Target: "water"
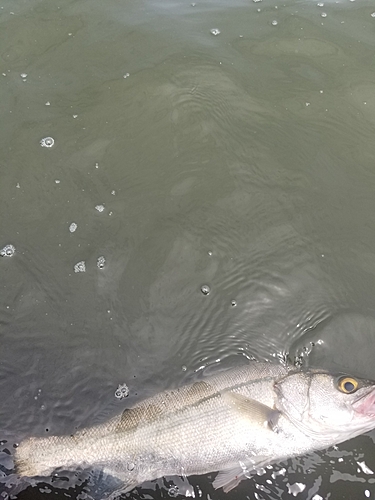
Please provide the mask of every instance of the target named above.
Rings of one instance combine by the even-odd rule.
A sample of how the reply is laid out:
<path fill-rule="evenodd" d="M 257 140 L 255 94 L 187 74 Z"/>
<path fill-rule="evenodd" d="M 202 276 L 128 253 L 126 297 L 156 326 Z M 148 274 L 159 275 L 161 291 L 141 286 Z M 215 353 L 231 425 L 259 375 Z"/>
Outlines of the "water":
<path fill-rule="evenodd" d="M 193 378 L 201 371 L 253 359 L 280 361 L 289 356 L 295 363 L 345 370 L 374 378 L 375 204 L 375 105 L 373 55 L 375 50 L 373 0 L 328 2 L 298 1 L 151 1 L 123 2 L 73 1 L 61 3 L 39 0 L 1 3 L 1 191 L 0 249 L 12 245 L 15 251 L 1 257 L 0 344 L 0 440 L 7 451 L 23 436 L 67 433 L 104 419 L 141 398 Z M 165 478 L 130 493 L 130 498 L 169 498 L 168 492 L 209 499 L 286 498 L 305 485 L 295 498 L 374 498 L 374 477 L 357 464 L 363 461 L 372 472 L 375 468 L 373 433 L 331 450 L 281 463 L 227 495 L 211 488 L 213 476 L 184 479 Z M 81 487 L 68 484 L 41 483 L 17 495 L 18 499 L 78 498 Z M 130 394 L 121 402 L 114 393 L 125 380 Z M 7 453 L 0 456 L 3 471 L 11 468 Z M 69 232 L 73 220 L 78 231 Z"/>

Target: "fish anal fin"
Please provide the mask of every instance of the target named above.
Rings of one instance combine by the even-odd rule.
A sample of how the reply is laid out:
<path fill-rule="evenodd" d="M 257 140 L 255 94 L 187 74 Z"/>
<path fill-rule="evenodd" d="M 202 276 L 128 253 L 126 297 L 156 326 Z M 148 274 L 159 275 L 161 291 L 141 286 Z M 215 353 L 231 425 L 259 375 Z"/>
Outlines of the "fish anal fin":
<path fill-rule="evenodd" d="M 109 495 L 108 500 L 118 500 L 119 496 L 133 490 L 138 484 L 137 482 L 129 482 L 118 488 Z"/>
<path fill-rule="evenodd" d="M 245 479 L 248 478 L 257 471 L 269 465 L 270 461 L 269 457 L 263 456 L 255 456 L 252 458 L 247 458 L 246 461 L 240 461 L 235 465 L 220 471 L 213 482 L 213 486 L 215 489 L 222 488 L 225 493 L 226 493 L 237 487 L 240 482 Z"/>
<path fill-rule="evenodd" d="M 269 430 L 277 432 L 278 426 L 278 421 L 280 414 L 280 412 L 256 400 L 247 397 L 238 393 L 227 391 L 229 392 L 223 392 L 221 395 L 224 400 L 244 417 L 248 419 L 254 425 L 271 429 Z"/>
<path fill-rule="evenodd" d="M 134 464 L 131 463 L 124 467 L 118 466 L 106 467 L 97 474 L 96 481 L 98 486 L 95 493 L 101 492 L 103 496 L 99 500 L 107 499 L 105 500 L 118 499 L 120 495 L 128 492 L 134 489 L 139 483 L 135 475 L 126 470 L 134 468 Z"/>
<path fill-rule="evenodd" d="M 242 468 L 238 465 L 232 468 L 223 470 L 219 472 L 213 482 L 213 486 L 215 489 L 222 488 L 224 492 L 228 492 L 234 488 L 240 483 L 243 478 L 244 480 L 244 474 Z"/>

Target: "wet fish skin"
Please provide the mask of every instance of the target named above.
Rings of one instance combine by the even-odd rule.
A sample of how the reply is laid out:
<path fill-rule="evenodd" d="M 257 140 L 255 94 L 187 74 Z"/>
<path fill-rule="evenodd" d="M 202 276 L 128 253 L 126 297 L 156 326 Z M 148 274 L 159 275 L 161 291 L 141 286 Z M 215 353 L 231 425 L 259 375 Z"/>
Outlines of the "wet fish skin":
<path fill-rule="evenodd" d="M 122 480 L 121 492 L 128 491 L 145 481 L 171 475 L 195 475 L 219 471 L 213 486 L 229 491 L 256 468 L 293 456 L 328 447 L 375 428 L 375 382 L 347 377 L 347 387 L 351 388 L 350 381 L 358 385 L 353 392 L 342 392 L 343 375 L 334 375 L 321 371 L 290 371 L 284 366 L 265 363 L 252 363 L 199 381 L 193 384 L 158 394 L 102 424 L 82 430 L 71 436 L 53 436 L 46 438 L 30 438 L 21 442 L 16 451 L 15 460 L 18 473 L 23 476 L 47 476 L 57 469 L 95 468 Z"/>

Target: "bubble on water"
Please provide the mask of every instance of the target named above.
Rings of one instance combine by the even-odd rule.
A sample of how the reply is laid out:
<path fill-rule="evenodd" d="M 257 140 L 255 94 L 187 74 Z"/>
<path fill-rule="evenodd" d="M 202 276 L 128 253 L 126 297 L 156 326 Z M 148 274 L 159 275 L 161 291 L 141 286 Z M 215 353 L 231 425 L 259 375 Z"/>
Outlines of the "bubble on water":
<path fill-rule="evenodd" d="M 327 13 L 323 12 L 321 13 L 321 17 L 326 18 L 327 17 Z"/>
<path fill-rule="evenodd" d="M 3 257 L 11 257 L 14 255 L 15 251 L 15 247 L 11 244 L 8 244 L 4 246 L 0 252 L 0 255 Z"/>
<path fill-rule="evenodd" d="M 116 194 L 115 190 L 112 190 L 111 193 L 113 195 L 115 195 Z"/>
<path fill-rule="evenodd" d="M 237 305 L 237 301 L 236 300 L 232 300 L 231 303 L 231 305 L 232 307 L 236 307 Z"/>
<path fill-rule="evenodd" d="M 40 140 L 40 144 L 42 147 L 46 147 L 49 148 L 53 146 L 55 141 L 54 140 L 52 137 L 46 137 Z"/>
<path fill-rule="evenodd" d="M 202 285 L 201 288 L 201 292 L 205 295 L 209 295 L 211 291 L 210 287 L 207 285 Z"/>
<path fill-rule="evenodd" d="M 179 494 L 179 488 L 176 486 L 171 486 L 168 490 L 168 495 L 173 498 L 176 498 Z"/>
<path fill-rule="evenodd" d="M 61 181 L 57 179 L 55 181 L 56 184 L 59 184 Z"/>
<path fill-rule="evenodd" d="M 78 226 L 77 225 L 75 222 L 72 222 L 69 227 L 69 231 L 72 233 L 75 232 Z"/>
<path fill-rule="evenodd" d="M 99 164 L 97 161 L 95 164 L 95 168 L 98 169 L 99 168 Z"/>
<path fill-rule="evenodd" d="M 45 103 L 46 106 L 50 106 L 51 103 L 48 101 Z"/>
<path fill-rule="evenodd" d="M 26 74 L 28 73 L 21 73 L 20 76 L 21 78 L 26 79 L 28 75 Z"/>
<path fill-rule="evenodd" d="M 98 256 L 97 262 L 97 266 L 99 269 L 103 269 L 105 265 L 106 260 L 105 260 L 104 256 L 100 256 L 99 258 Z"/>
<path fill-rule="evenodd" d="M 102 205 L 99 205 L 95 206 L 95 209 L 99 212 L 103 212 L 105 209 L 106 208 Z"/>
<path fill-rule="evenodd" d="M 211 251 L 209 251 L 207 252 L 209 256 L 212 256 L 213 254 L 213 252 Z"/>
<path fill-rule="evenodd" d="M 16 185 L 16 188 L 20 188 L 20 184 L 18 182 Z"/>
<path fill-rule="evenodd" d="M 129 390 L 128 386 L 124 383 L 125 384 L 119 384 L 119 385 L 115 392 L 115 396 L 116 398 L 121 400 L 129 395 Z"/>
<path fill-rule="evenodd" d="M 219 35 L 220 34 L 220 30 L 216 28 L 214 28 L 210 30 L 210 33 L 215 36 Z"/>
<path fill-rule="evenodd" d="M 272 26 L 274 26 L 278 25 L 278 21 L 277 20 L 273 20 L 271 23 Z"/>
<path fill-rule="evenodd" d="M 186 365 L 182 365 L 182 371 L 187 371 L 187 369 Z"/>
<path fill-rule="evenodd" d="M 375 18 L 375 12 L 372 12 L 371 15 L 371 17 Z"/>
<path fill-rule="evenodd" d="M 77 114 L 73 114 L 75 115 L 72 115 L 75 120 L 78 116 Z"/>
<path fill-rule="evenodd" d="M 129 471 L 133 471 L 135 467 L 135 464 L 131 462 L 127 464 L 127 468 Z"/>
<path fill-rule="evenodd" d="M 85 261 L 80 261 L 74 265 L 74 271 L 75 273 L 84 272 L 86 271 L 86 268 Z"/>

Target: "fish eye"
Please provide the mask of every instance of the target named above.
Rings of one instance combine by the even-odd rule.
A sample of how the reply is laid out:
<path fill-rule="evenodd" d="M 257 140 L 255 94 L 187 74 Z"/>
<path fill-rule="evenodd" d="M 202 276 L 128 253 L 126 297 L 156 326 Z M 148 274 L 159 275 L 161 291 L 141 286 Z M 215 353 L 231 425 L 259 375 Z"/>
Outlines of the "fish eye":
<path fill-rule="evenodd" d="M 351 377 L 343 377 L 339 379 L 338 383 L 338 387 L 340 391 L 346 394 L 350 394 L 355 392 L 357 390 L 358 386 L 358 381 L 355 379 Z"/>

